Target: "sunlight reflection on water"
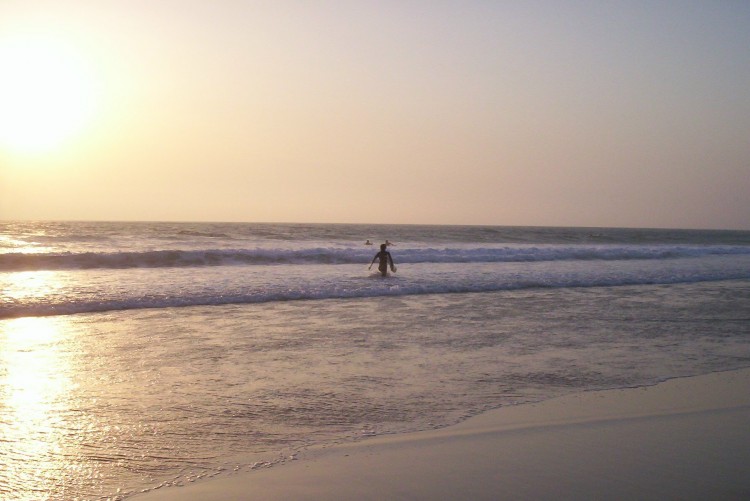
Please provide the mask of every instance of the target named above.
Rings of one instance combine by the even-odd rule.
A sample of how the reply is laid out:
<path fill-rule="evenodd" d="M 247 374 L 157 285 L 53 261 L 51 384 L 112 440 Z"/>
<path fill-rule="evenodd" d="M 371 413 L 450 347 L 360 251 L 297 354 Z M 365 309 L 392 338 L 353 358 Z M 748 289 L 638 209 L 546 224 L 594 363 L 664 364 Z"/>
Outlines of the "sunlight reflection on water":
<path fill-rule="evenodd" d="M 3 288 L 3 294 L 7 299 L 19 301 L 32 298 L 43 298 L 52 295 L 62 287 L 61 281 L 58 277 L 59 273 L 52 271 L 26 271 L 7 274 Z M 23 328 L 29 331 L 39 327 Z"/>
<path fill-rule="evenodd" d="M 67 320 L 63 317 L 48 318 L 25 318 L 6 320 L 0 324 L 0 464 L 0 496 L 12 494 L 12 498 L 19 500 L 66 499 L 66 491 L 73 483 L 78 484 L 95 475 L 92 471 L 82 472 L 77 461 L 81 430 L 86 427 L 85 420 L 76 411 L 73 391 L 77 385 L 73 377 L 78 355 L 69 342 L 70 330 L 66 329 Z"/>
<path fill-rule="evenodd" d="M 13 493 L 21 499 L 37 499 L 40 493 L 48 491 L 50 487 L 49 483 L 65 469 L 56 451 L 63 445 L 58 419 L 61 405 L 65 405 L 65 389 L 69 384 L 67 355 L 57 350 L 60 333 L 55 321 L 41 318 L 23 318 L 6 322 L 2 329 L 3 348 L 0 354 L 3 369 L 1 374 L 4 381 L 0 388 L 3 407 L 1 456 L 11 460 L 0 476 L 8 475 L 7 482 L 15 488 Z"/>

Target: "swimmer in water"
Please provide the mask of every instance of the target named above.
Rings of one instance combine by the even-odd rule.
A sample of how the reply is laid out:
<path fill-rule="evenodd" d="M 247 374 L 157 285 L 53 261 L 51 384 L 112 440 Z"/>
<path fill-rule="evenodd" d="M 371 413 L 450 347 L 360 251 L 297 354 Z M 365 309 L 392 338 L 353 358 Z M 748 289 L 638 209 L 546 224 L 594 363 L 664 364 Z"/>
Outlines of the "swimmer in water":
<path fill-rule="evenodd" d="M 378 269 L 383 277 L 387 276 L 388 265 L 390 264 L 391 271 L 395 272 L 396 271 L 391 254 L 386 250 L 386 244 L 381 244 L 380 248 L 380 252 L 375 255 L 368 269 L 369 271 L 376 260 L 379 260 L 379 265 Z"/>
<path fill-rule="evenodd" d="M 367 239 L 365 243 L 365 245 L 373 245 L 373 243 L 368 240 L 370 239 Z"/>

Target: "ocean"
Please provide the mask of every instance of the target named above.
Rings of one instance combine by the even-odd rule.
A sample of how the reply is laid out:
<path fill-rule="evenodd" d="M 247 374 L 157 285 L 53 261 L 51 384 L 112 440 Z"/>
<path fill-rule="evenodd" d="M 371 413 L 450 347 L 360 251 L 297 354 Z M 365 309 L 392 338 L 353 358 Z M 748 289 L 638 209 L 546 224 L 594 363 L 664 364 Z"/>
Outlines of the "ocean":
<path fill-rule="evenodd" d="M 670 378 L 750 367 L 750 231 L 390 225 L 192 223 L 0 222 L 0 498 L 11 500 L 120 500 L 158 488 L 168 488 L 292 461 L 300 450 L 382 435 L 445 427 L 492 408 L 544 400 L 573 392 L 650 385 Z M 386 238 L 398 271 L 384 278 L 367 266 Z"/>

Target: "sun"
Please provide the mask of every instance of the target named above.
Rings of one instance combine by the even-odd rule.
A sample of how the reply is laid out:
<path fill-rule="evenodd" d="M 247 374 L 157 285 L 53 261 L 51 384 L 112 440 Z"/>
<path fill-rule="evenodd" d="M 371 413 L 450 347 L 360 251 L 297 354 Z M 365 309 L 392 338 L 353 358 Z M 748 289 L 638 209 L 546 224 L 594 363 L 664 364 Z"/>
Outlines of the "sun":
<path fill-rule="evenodd" d="M 58 39 L 49 39 L 36 36 L 0 40 L 0 148 L 29 153 L 40 153 L 58 148 L 83 131 L 95 112 L 97 103 L 96 79 L 91 68 L 77 49 Z"/>

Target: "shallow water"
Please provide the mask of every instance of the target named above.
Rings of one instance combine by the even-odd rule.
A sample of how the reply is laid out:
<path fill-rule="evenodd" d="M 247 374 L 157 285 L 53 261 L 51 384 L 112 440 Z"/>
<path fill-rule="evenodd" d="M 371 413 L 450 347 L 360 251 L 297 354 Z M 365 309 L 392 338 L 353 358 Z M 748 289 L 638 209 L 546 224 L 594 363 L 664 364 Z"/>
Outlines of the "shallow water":
<path fill-rule="evenodd" d="M 0 445 L 0 493 L 7 499 L 119 499 L 138 492 L 281 461 L 303 447 L 382 434 L 445 426 L 489 408 L 541 399 L 581 390 L 649 384 L 671 377 L 750 366 L 750 281 L 727 281 L 671 285 L 534 289 L 466 294 L 443 294 L 141 310 L 0 320 L 0 422 L 3 435 Z"/>

